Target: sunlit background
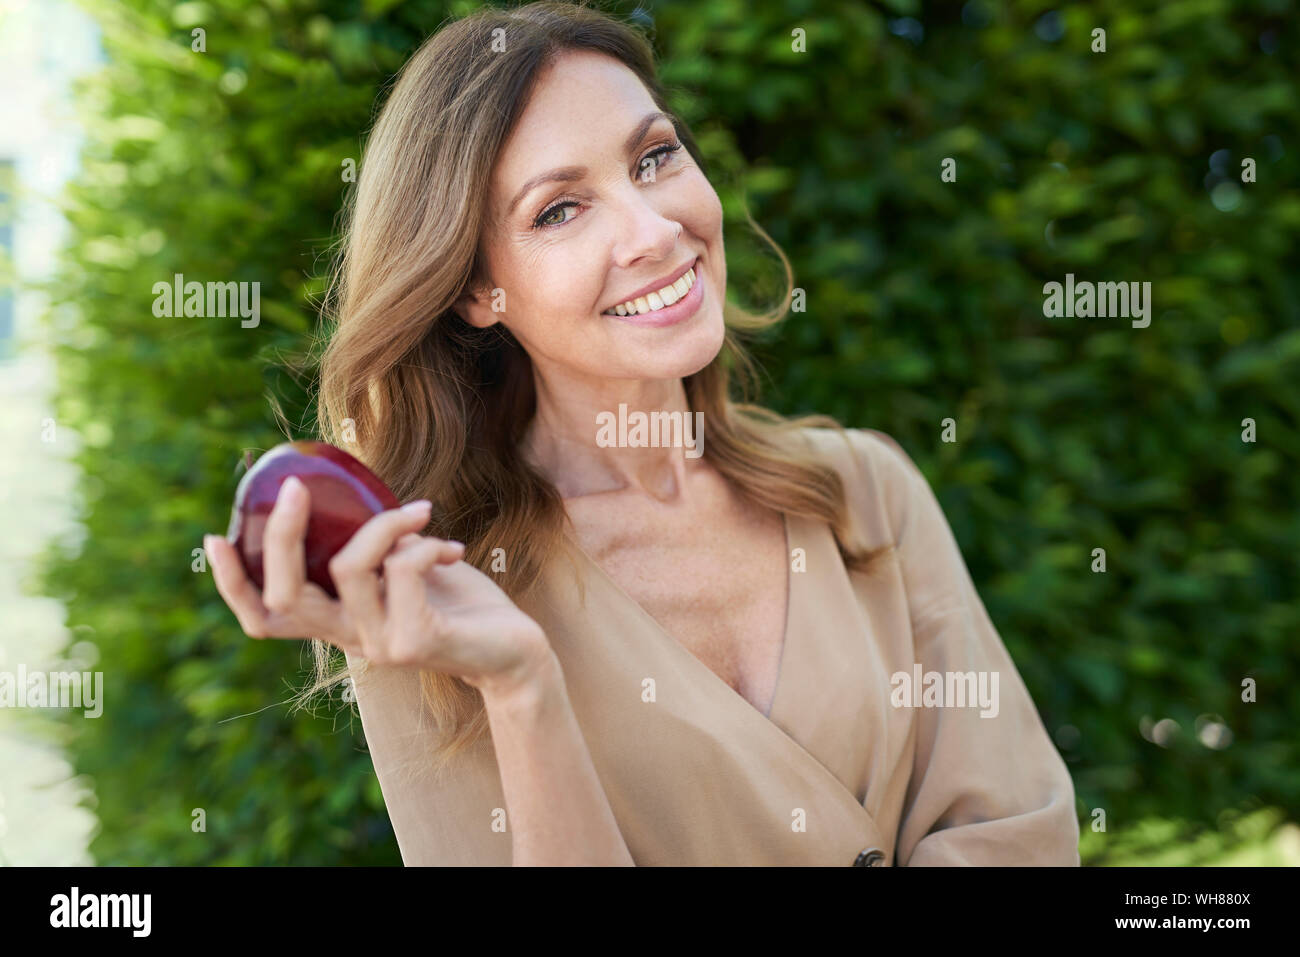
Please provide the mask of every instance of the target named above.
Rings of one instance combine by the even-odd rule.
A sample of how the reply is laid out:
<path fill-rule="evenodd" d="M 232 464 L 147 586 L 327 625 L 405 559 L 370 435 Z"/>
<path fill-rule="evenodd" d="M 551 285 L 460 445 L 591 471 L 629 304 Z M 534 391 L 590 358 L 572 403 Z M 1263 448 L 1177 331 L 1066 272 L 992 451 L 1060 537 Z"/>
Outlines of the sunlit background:
<path fill-rule="evenodd" d="M 41 423 L 51 418 L 55 370 L 36 320 L 46 301 L 36 290 L 20 290 L 15 280 L 34 281 L 49 275 L 63 227 L 54 199 L 77 165 L 78 125 L 69 92 L 71 78 L 95 66 L 102 54 L 93 20 L 73 6 L 56 1 L 4 0 L 0 4 L 0 126 L 0 245 L 8 279 L 0 289 L 0 518 L 0 669 L 13 672 L 20 662 L 33 669 L 61 670 L 94 662 L 98 655 L 86 629 L 70 630 L 62 603 L 27 588 L 33 557 L 51 539 L 79 540 L 77 470 L 68 460 L 78 440 L 70 430 L 52 442 L 42 441 Z M 64 749 L 68 728 L 43 718 L 43 712 L 0 707 L 0 864 L 17 865 L 92 863 L 88 847 L 96 823 L 93 782 L 76 772 Z"/>

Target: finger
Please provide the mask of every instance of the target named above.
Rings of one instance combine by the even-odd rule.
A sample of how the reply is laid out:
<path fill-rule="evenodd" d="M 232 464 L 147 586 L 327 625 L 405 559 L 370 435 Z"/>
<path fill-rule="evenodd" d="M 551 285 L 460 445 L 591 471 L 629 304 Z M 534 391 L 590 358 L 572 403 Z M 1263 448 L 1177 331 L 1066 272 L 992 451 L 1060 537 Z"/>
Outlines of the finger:
<path fill-rule="evenodd" d="M 239 556 L 232 545 L 221 536 L 207 535 L 204 539 L 205 550 L 209 556 L 217 589 L 223 599 L 235 614 L 242 630 L 250 637 L 257 638 L 267 637 L 266 621 L 268 614 L 256 587 L 249 579 Z"/>
<path fill-rule="evenodd" d="M 313 582 L 308 581 L 302 588 L 294 605 L 288 614 L 282 615 L 272 611 L 268 621 L 272 636 L 301 637 L 309 635 L 328 642 L 342 649 L 350 648 L 357 644 L 351 617 L 341 603 L 332 598 L 321 588 Z"/>
<path fill-rule="evenodd" d="M 384 560 L 383 569 L 388 618 L 402 620 L 401 612 L 414 612 L 425 604 L 425 590 L 424 573 L 434 565 L 444 560 L 449 550 L 449 543 L 435 538 L 426 538 L 421 542 L 390 555 Z M 394 609 L 398 609 L 399 613 L 395 615 Z"/>
<path fill-rule="evenodd" d="M 357 531 L 334 558 L 346 570 L 356 568 L 377 571 L 383 559 L 399 541 L 423 528 L 428 522 L 431 505 L 426 499 L 396 509 L 386 510 L 372 517 Z"/>
<path fill-rule="evenodd" d="M 275 504 L 267 519 L 263 542 L 264 583 L 262 601 L 268 610 L 281 614 L 288 614 L 298 602 L 306 581 L 304 541 L 310 514 L 310 493 L 298 478 L 290 475 L 281 486 Z"/>
<path fill-rule="evenodd" d="M 308 582 L 301 593 L 292 616 L 279 614 L 267 608 L 255 584 L 248 578 L 236 549 L 223 538 L 207 535 L 204 541 L 212 566 L 219 593 L 235 613 L 245 634 L 255 638 L 301 638 L 308 633 L 343 648 L 353 645 L 350 619 L 345 610 L 314 583 Z"/>
<path fill-rule="evenodd" d="M 367 521 L 329 562 L 329 572 L 342 602 L 356 628 L 363 655 L 368 646 L 374 645 L 382 639 L 384 627 L 384 606 L 378 569 L 399 538 L 427 523 L 430 504 L 426 501 L 382 512 Z"/>
<path fill-rule="evenodd" d="M 335 564 L 338 558 L 337 554 L 331 561 L 329 568 L 341 604 L 354 626 L 355 638 L 361 655 L 368 657 L 367 648 L 383 634 L 383 603 L 379 578 L 375 571 L 345 569 Z"/>
<path fill-rule="evenodd" d="M 423 541 L 389 555 L 383 562 L 386 613 L 385 649 L 390 659 L 402 663 L 413 663 L 410 657 L 418 653 L 420 644 L 436 633 L 441 617 L 437 609 L 429 607 L 424 576 L 446 551 L 447 542 L 434 538 L 428 538 Z"/>
<path fill-rule="evenodd" d="M 450 564 L 461 559 L 464 555 L 465 547 L 463 543 L 457 541 L 445 540 L 409 532 L 398 539 L 392 553 L 412 547 L 421 546 L 428 541 L 440 542 L 442 546 L 439 550 L 435 562 L 441 564 Z"/>
<path fill-rule="evenodd" d="M 453 564 L 464 557 L 466 549 L 464 543 L 458 541 L 442 540 L 442 548 L 436 561 L 440 564 Z"/>

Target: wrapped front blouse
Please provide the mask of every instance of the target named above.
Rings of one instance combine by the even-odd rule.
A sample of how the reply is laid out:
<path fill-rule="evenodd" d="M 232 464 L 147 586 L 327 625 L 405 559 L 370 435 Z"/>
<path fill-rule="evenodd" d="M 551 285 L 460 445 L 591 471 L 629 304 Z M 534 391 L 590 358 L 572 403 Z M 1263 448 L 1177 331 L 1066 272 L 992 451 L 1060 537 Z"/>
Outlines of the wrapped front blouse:
<path fill-rule="evenodd" d="M 874 430 L 806 429 L 802 435 L 844 477 L 854 536 L 868 547 L 892 543 L 895 557 L 866 572 L 847 572 L 828 524 L 787 514 L 786 529 L 792 554 L 786 634 L 772 706 L 766 717 L 670 635 L 582 550 L 574 547 L 586 601 L 567 561 L 551 561 L 536 593 L 520 607 L 543 626 L 563 669 L 570 700 L 627 847 L 637 865 L 1079 865 L 1078 826 L 1072 780 L 976 591 L 947 520 L 922 473 L 892 438 Z M 417 670 L 371 665 L 355 686 L 363 729 L 404 862 L 408 865 L 508 865 L 512 861 L 509 819 L 489 735 L 440 774 L 428 766 L 438 735 L 421 701 Z M 643 695 L 649 677 L 655 695 Z"/>

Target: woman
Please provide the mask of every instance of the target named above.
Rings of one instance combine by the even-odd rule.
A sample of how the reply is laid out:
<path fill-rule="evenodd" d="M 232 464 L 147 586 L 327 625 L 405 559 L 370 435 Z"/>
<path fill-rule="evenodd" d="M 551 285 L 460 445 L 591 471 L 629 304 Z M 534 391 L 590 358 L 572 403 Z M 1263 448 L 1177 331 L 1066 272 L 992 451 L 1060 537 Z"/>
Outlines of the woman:
<path fill-rule="evenodd" d="M 224 539 L 209 542 L 218 589 L 251 637 L 315 637 L 318 666 L 327 664 L 326 642 L 345 651 L 366 736 L 405 864 L 1078 864 L 1073 784 L 973 587 L 952 534 L 924 477 L 892 438 L 820 417 L 791 421 L 728 399 L 728 368 L 747 368 L 733 332 L 770 323 L 727 304 L 722 210 L 688 130 L 667 111 L 648 43 L 630 27 L 578 5 L 538 3 L 512 11 L 487 10 L 443 27 L 407 63 L 368 142 L 331 303 L 338 321 L 322 359 L 320 430 L 326 441 L 350 445 L 400 496 L 428 500 L 374 517 L 330 563 L 339 601 L 304 580 L 305 490 L 286 486 L 267 527 L 265 592 L 257 594 Z M 955 703 L 929 674 L 975 678 L 994 697 Z M 653 437 L 635 426 L 654 415 Z"/>

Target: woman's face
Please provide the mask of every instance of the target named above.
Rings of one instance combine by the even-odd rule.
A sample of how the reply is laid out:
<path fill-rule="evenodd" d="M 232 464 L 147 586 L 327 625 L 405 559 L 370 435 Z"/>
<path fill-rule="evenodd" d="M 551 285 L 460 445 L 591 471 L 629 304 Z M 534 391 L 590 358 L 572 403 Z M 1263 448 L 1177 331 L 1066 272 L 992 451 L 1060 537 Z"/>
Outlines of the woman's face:
<path fill-rule="evenodd" d="M 501 321 L 524 346 L 544 380 L 677 379 L 700 370 L 716 356 L 724 339 L 723 300 L 726 279 L 721 204 L 713 188 L 677 137 L 672 122 L 664 116 L 647 120 L 658 109 L 634 72 L 612 58 L 583 51 L 563 55 L 543 76 L 495 166 L 483 245 L 490 285 L 457 304 L 461 315 L 480 328 Z M 645 288 L 667 286 L 693 263 L 695 283 L 675 305 L 636 316 L 617 316 L 614 309 Z M 545 179 L 559 169 L 564 180 Z"/>

